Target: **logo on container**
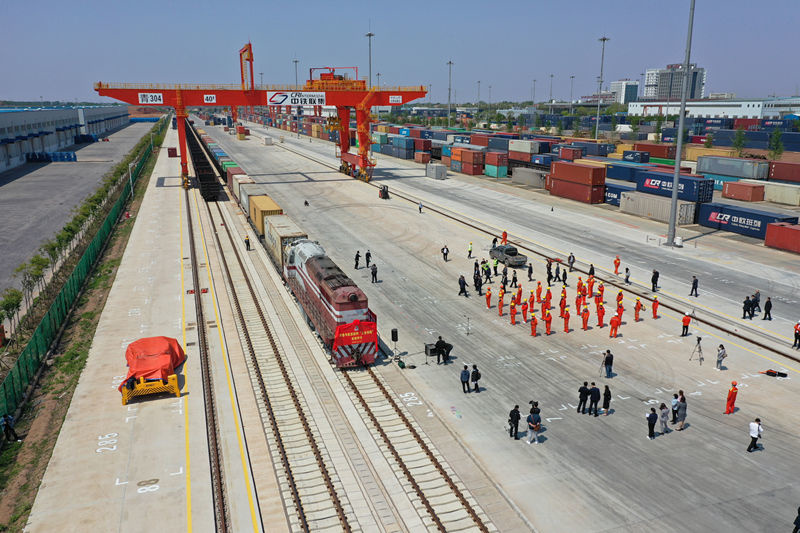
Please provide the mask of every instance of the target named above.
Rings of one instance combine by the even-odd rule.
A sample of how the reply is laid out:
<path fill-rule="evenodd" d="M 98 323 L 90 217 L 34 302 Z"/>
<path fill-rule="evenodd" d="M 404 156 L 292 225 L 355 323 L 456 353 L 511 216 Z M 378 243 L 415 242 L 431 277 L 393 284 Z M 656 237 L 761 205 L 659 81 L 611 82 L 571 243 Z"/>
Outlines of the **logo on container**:
<path fill-rule="evenodd" d="M 709 216 L 709 221 L 721 224 L 728 224 L 730 220 L 731 215 L 718 212 L 712 212 Z"/>
<path fill-rule="evenodd" d="M 654 188 L 660 188 L 661 184 L 661 180 L 657 179 L 648 178 L 644 180 L 644 185 L 645 187 Z"/>

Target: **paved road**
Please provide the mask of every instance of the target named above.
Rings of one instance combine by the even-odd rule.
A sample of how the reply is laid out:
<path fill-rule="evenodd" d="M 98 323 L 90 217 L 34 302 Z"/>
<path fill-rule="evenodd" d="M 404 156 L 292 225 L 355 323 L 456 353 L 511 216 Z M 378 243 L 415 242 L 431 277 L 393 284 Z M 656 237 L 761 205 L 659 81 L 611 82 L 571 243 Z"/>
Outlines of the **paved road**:
<path fill-rule="evenodd" d="M 50 239 L 70 220 L 72 211 L 85 198 L 93 193 L 105 174 L 124 157 L 154 124 L 148 123 L 133 123 L 109 135 L 110 141 L 82 145 L 77 151 L 78 161 L 67 163 L 29 163 L 0 174 L 0 261 L 0 291 L 9 286 L 19 286 L 19 280 L 13 277 L 14 269 L 34 255 L 43 242 Z"/>
<path fill-rule="evenodd" d="M 400 330 L 399 352 L 418 368 L 406 372 L 424 405 L 413 407 L 418 417 L 438 416 L 493 477 L 532 526 L 542 531 L 707 531 L 782 530 L 793 520 L 800 491 L 796 483 L 800 460 L 796 444 L 800 415 L 788 407 L 796 398 L 798 373 L 788 368 L 791 378 L 778 381 L 758 373 L 769 365 L 752 346 L 731 342 L 716 330 L 693 328 L 689 339 L 679 337 L 678 316 L 663 312 L 661 320 L 634 324 L 628 308 L 620 339 L 608 340 L 608 328 L 579 331 L 575 317 L 566 335 L 561 320 L 554 320 L 554 336 L 532 340 L 527 326 L 510 326 L 507 311 L 501 318 L 494 307 L 487 312 L 482 298 L 456 297 L 458 273 L 471 274 L 472 260 L 466 259 L 465 246 L 471 239 L 479 250 L 488 246 L 485 236 L 401 201 L 379 202 L 375 190 L 276 147 L 233 141 L 218 128 L 206 128 L 312 237 L 321 241 L 335 261 L 366 290 L 385 339 L 393 326 Z M 559 239 L 574 239 L 576 255 L 611 259 L 602 238 L 626 239 L 626 253 L 657 260 L 670 252 L 651 246 L 618 228 L 621 224 L 598 217 L 605 212 L 553 203 L 563 219 L 548 222 L 548 212 L 530 199 L 457 180 L 429 184 L 418 178 L 395 179 L 397 185 L 437 194 L 436 201 L 472 215 L 533 240 L 553 240 L 553 247 L 567 248 Z M 678 388 L 685 389 L 690 401 L 689 430 L 647 440 L 644 416 L 651 406 L 667 402 Z M 535 447 L 511 440 L 503 430 L 509 408 L 518 402 L 524 412 L 530 399 L 540 400 L 546 419 L 545 442 Z M 613 389 L 612 416 L 597 419 L 575 414 L 576 390 L 583 380 L 594 380 Z M 728 344 L 730 356 L 722 373 L 713 369 L 709 344 L 704 366 L 688 360 L 697 334 Z M 420 347 L 440 334 L 454 344 L 455 365 L 424 367 Z M 478 364 L 484 374 L 484 394 L 463 395 L 457 377 L 461 363 Z M 366 269 L 353 270 L 352 255 L 369 247 L 378 263 L 380 284 L 371 284 Z M 764 450 L 747 455 L 747 423 L 758 415 L 765 421 Z M 732 378 L 742 383 L 736 415 L 722 415 L 726 391 Z M 600 354 L 608 347 L 617 354 L 616 377 L 599 379 Z M 660 267 L 666 285 L 683 277 L 680 269 Z M 709 266 L 716 249 L 686 260 Z M 444 264 L 438 251 L 445 240 L 450 246 L 452 260 Z M 524 216 L 525 224 L 510 225 L 507 214 Z M 562 232 L 559 224 L 576 226 Z"/>

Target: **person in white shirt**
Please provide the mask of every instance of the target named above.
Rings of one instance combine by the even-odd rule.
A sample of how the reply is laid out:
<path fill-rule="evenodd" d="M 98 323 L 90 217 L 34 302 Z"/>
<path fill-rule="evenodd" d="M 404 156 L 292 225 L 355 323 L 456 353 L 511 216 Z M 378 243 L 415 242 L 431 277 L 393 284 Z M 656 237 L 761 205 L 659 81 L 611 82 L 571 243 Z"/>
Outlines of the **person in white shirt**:
<path fill-rule="evenodd" d="M 751 439 L 751 441 L 747 449 L 747 452 L 751 452 L 756 449 L 758 449 L 757 443 L 758 439 L 762 436 L 762 428 L 760 419 L 756 418 L 754 421 L 749 424 L 749 432 Z"/>

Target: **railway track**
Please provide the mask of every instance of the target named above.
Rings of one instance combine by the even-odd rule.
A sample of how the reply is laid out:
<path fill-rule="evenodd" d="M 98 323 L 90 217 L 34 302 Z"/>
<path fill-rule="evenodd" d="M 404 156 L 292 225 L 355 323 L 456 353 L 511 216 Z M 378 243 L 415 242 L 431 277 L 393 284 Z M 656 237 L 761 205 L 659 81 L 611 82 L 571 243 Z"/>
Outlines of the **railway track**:
<path fill-rule="evenodd" d="M 218 414 L 212 374 L 210 370 L 207 330 L 199 281 L 199 264 L 196 251 L 194 228 L 188 190 L 184 190 L 190 248 L 190 256 L 195 306 L 197 317 L 197 325 L 198 345 L 201 367 L 208 444 L 211 480 L 212 496 L 214 510 L 215 528 L 218 533 L 225 533 L 230 532 L 227 500 L 226 496 L 222 453 L 220 442 Z"/>
<path fill-rule="evenodd" d="M 787 349 L 782 349 L 771 344 L 785 344 L 783 340 L 776 339 L 773 335 L 743 324 L 724 316 L 704 314 L 689 304 L 659 293 L 659 305 L 682 316 L 690 307 L 695 321 L 723 332 L 728 335 L 754 345 L 767 352 L 800 363 L 800 357 L 792 353 Z M 490 237 L 501 238 L 503 230 L 472 220 L 443 208 L 426 204 L 426 210 L 436 213 L 453 221 L 483 233 Z M 563 263 L 567 260 L 555 251 L 534 243 L 523 238 L 509 236 L 509 243 L 520 249 L 544 259 L 552 259 Z M 619 289 L 652 303 L 654 295 L 644 287 L 638 287 L 624 284 L 620 279 L 607 276 L 602 277 L 595 274 L 595 278 L 601 281 L 607 286 Z M 277 143 L 280 147 L 295 154 L 337 171 L 338 167 L 332 163 L 286 146 L 282 143 Z M 420 202 L 418 198 L 393 190 L 392 195 L 416 205 Z M 588 276 L 588 265 L 582 266 L 576 262 L 574 270 Z M 376 188 L 381 187 L 373 182 L 366 183 Z"/>
<path fill-rule="evenodd" d="M 284 503 L 297 517 L 290 523 L 294 530 L 311 531 L 337 527 L 344 531 L 361 529 L 345 496 L 341 496 L 341 483 L 327 466 L 331 462 L 325 450 L 317 446 L 315 435 L 319 435 L 308 415 L 308 409 L 292 374 L 287 355 L 277 341 L 269 321 L 266 317 L 247 270 L 219 205 L 206 204 L 214 232 L 245 350 L 254 388 L 260 395 L 265 430 L 272 434 L 273 463 L 280 466 L 279 477 L 285 492 Z M 378 434 L 376 442 L 420 515 L 422 522 L 428 531 L 497 531 L 451 469 L 373 371 L 367 369 L 338 372 L 339 377 L 364 422 Z M 292 350 L 301 362 L 316 393 L 328 406 L 326 416 L 336 428 L 344 428 L 344 421 L 332 403 L 338 401 L 320 373 L 310 368 L 313 357 L 308 346 L 298 340 L 302 337 L 295 320 L 286 308 L 277 304 L 271 311 L 277 318 L 290 341 Z M 346 435 L 337 435 L 353 465 L 364 460 L 354 439 Z M 396 511 L 397 525 L 384 512 L 380 522 L 388 530 L 407 529 Z M 279 298 L 277 286 L 264 286 L 270 299 Z M 391 496 L 376 504 L 383 508 L 391 506 Z M 369 486 L 368 476 L 362 476 L 361 483 Z M 380 500 L 374 489 L 370 494 Z"/>

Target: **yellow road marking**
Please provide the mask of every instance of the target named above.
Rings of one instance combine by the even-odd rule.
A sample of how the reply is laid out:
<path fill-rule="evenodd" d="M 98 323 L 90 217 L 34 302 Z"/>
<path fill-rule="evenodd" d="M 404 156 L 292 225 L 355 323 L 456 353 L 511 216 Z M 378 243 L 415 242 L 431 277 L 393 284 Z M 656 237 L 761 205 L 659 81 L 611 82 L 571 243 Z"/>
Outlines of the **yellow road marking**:
<path fill-rule="evenodd" d="M 258 519 L 256 515 L 249 475 L 246 462 L 243 441 L 241 433 L 240 422 L 233 393 L 233 389 L 230 370 L 228 363 L 228 357 L 218 313 L 215 286 L 211 275 L 211 271 L 202 222 L 200 219 L 200 209 L 197 197 L 196 188 L 192 190 L 198 216 L 198 225 L 200 229 L 202 243 L 213 308 L 217 327 L 228 386 L 231 409 L 233 414 L 245 483 L 253 528 L 256 532 L 260 531 Z"/>
<path fill-rule="evenodd" d="M 181 296 L 183 348 L 185 354 L 187 349 L 186 330 L 185 289 L 183 254 L 182 208 L 181 197 L 183 190 L 182 187 L 178 193 L 178 198 L 179 230 L 180 238 L 179 259 L 181 283 Z M 190 451 L 189 428 L 188 401 L 184 401 L 185 448 L 186 476 L 185 475 L 187 496 L 187 531 L 192 532 L 191 478 L 190 475 Z M 188 364 L 183 364 L 184 386 L 184 391 L 188 394 Z"/>

